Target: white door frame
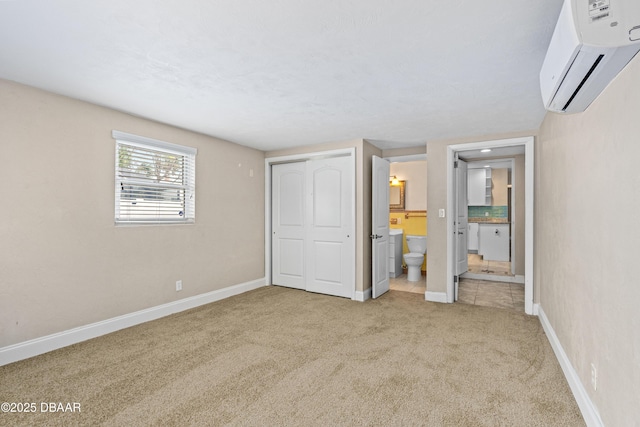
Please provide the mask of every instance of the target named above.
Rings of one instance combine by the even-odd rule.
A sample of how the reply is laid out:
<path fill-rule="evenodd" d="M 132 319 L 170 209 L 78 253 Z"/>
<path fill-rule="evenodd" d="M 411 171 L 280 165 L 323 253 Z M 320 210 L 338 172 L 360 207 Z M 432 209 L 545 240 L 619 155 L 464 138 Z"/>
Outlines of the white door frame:
<path fill-rule="evenodd" d="M 453 303 L 455 289 L 454 284 L 454 252 L 455 246 L 453 241 L 454 231 L 454 199 L 453 176 L 454 170 L 453 165 L 455 153 L 459 151 L 473 150 L 487 148 L 495 148 L 525 145 L 525 313 L 532 315 L 537 315 L 537 306 L 533 305 L 533 300 L 534 230 L 534 136 L 523 137 L 498 140 L 492 140 L 452 145 L 447 146 L 447 209 L 449 213 L 447 220 L 447 285 L 446 290 L 447 302 Z"/>
<path fill-rule="evenodd" d="M 356 255 L 356 240 L 362 236 L 357 236 L 356 219 L 356 158 L 355 147 L 335 150 L 316 152 L 304 153 L 292 155 L 273 157 L 265 159 L 265 253 L 265 285 L 272 285 L 272 256 L 271 251 L 272 239 L 271 220 L 272 222 L 271 201 L 272 191 L 271 168 L 272 164 L 298 162 L 310 160 L 317 160 L 330 157 L 350 157 L 353 176 L 352 185 L 352 194 L 353 200 L 350 218 L 352 229 L 354 232 L 354 239 L 350 239 L 350 249 L 354 256 L 354 260 L 357 260 Z M 351 279 L 352 285 L 351 299 L 356 299 L 356 269 L 354 264 L 353 273 Z"/>

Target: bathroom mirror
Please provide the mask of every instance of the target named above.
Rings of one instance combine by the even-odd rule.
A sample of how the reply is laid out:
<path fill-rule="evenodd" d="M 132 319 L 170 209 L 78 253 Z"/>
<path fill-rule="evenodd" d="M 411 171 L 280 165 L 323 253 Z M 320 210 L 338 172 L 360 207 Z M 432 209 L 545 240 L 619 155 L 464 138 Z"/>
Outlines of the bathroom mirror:
<path fill-rule="evenodd" d="M 389 196 L 390 210 L 405 210 L 405 181 L 399 181 L 398 185 L 390 185 Z"/>

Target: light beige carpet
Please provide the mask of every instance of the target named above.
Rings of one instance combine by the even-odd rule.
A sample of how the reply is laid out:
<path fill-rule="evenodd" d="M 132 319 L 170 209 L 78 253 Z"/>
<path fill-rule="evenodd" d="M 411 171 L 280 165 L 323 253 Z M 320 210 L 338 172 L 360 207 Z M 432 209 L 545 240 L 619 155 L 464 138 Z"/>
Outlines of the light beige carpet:
<path fill-rule="evenodd" d="M 324 426 L 343 425 L 383 426 L 404 425 L 447 426 L 580 426 L 585 424 L 537 318 L 506 310 L 459 304 L 426 303 L 422 295 L 393 291 L 378 299 L 364 303 L 277 287 L 265 287 L 245 294 L 131 328 L 0 368 L 0 401 L 7 402 L 80 402 L 81 413 L 0 413 L 0 425 L 176 425 Z"/>

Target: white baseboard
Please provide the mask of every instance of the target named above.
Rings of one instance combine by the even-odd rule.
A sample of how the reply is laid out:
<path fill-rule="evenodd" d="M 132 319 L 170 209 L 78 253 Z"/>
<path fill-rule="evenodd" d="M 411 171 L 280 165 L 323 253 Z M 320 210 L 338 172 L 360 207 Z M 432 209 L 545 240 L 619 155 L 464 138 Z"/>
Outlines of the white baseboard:
<path fill-rule="evenodd" d="M 592 427 L 603 427 L 604 425 L 595 406 L 589 397 L 585 388 L 578 376 L 562 346 L 556 334 L 542 308 L 536 303 L 539 318 L 545 332 L 568 382 L 574 396 L 587 426 Z"/>
<path fill-rule="evenodd" d="M 425 300 L 427 301 L 443 303 L 447 303 L 447 296 L 446 292 L 438 292 L 426 291 L 425 294 Z"/>
<path fill-rule="evenodd" d="M 535 303 L 533 305 L 533 311 L 532 315 L 537 316 L 539 316 L 540 306 L 539 304 Z"/>
<path fill-rule="evenodd" d="M 356 291 L 355 293 L 354 300 L 358 301 L 363 302 L 369 299 L 371 299 L 372 293 L 372 288 L 369 288 L 364 291 Z"/>
<path fill-rule="evenodd" d="M 265 277 L 251 281 L 198 295 L 127 314 L 42 337 L 12 345 L 0 348 L 0 366 L 39 355 L 54 350 L 93 338 L 189 309 L 220 300 L 265 286 L 266 282 Z"/>

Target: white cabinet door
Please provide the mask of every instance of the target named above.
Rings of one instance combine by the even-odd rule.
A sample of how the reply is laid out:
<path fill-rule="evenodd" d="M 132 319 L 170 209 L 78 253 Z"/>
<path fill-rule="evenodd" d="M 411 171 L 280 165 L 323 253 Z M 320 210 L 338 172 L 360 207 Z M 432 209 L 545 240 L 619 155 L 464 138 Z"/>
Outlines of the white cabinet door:
<path fill-rule="evenodd" d="M 482 168 L 480 169 L 469 169 L 467 174 L 468 178 L 468 206 L 490 206 L 492 202 L 492 185 L 491 168 Z"/>
<path fill-rule="evenodd" d="M 403 234 L 390 234 L 389 239 L 389 277 L 394 278 L 399 277 L 402 273 L 402 266 Z"/>
<path fill-rule="evenodd" d="M 478 246 L 478 240 L 479 224 L 477 223 L 469 223 L 468 226 L 469 226 L 468 241 L 468 250 L 471 251 L 478 251 L 479 247 Z"/>
<path fill-rule="evenodd" d="M 468 205 L 471 206 L 485 205 L 485 173 L 484 169 L 469 169 L 467 173 L 468 177 Z"/>
<path fill-rule="evenodd" d="M 479 231 L 479 253 L 483 255 L 483 259 L 490 261 L 510 261 L 509 250 L 509 224 L 480 224 Z"/>

